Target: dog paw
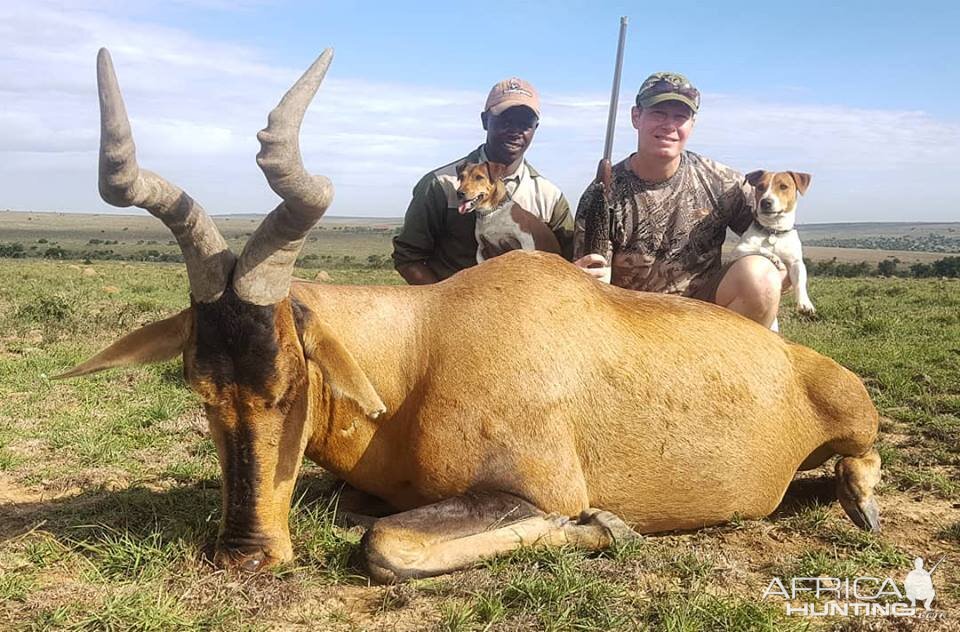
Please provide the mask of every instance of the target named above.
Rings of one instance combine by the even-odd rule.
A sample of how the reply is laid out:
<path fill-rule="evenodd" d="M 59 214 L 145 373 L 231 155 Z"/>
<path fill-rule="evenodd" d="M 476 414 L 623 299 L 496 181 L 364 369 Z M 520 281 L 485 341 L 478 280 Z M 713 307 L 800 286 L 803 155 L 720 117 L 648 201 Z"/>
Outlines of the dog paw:
<path fill-rule="evenodd" d="M 797 310 L 802 316 L 812 317 L 816 315 L 816 310 L 813 304 L 809 301 L 799 302 L 797 306 Z"/>

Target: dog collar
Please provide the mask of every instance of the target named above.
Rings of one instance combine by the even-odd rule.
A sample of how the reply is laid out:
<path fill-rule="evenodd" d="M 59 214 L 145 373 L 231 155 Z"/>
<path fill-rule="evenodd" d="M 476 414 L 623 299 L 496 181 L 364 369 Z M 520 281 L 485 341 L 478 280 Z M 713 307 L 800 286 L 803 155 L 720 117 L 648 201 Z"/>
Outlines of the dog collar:
<path fill-rule="evenodd" d="M 761 224 L 758 221 L 754 220 L 753 225 L 759 230 L 770 235 L 784 235 L 794 231 L 796 229 L 792 228 L 785 230 L 779 230 L 768 227 Z"/>
<path fill-rule="evenodd" d="M 492 208 L 474 209 L 475 213 L 480 216 L 487 216 L 492 214 L 513 204 L 513 200 L 511 198 L 508 193 L 503 202 L 499 206 Z"/>

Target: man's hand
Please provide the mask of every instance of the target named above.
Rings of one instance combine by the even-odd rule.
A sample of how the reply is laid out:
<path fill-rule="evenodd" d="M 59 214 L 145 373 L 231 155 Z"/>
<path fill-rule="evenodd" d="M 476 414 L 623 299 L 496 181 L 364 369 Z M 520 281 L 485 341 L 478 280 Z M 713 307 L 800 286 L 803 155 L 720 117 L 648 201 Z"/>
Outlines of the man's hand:
<path fill-rule="evenodd" d="M 609 284 L 611 279 L 611 268 L 604 257 L 598 254 L 592 253 L 584 256 L 574 262 L 575 265 L 592 277 Z"/>

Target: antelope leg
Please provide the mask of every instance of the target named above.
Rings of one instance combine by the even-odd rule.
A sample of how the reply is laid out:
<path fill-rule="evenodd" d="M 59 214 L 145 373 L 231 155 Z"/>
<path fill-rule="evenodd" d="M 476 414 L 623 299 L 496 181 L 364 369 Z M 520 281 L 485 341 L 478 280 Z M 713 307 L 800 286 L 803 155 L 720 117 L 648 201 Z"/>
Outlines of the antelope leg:
<path fill-rule="evenodd" d="M 518 497 L 503 492 L 485 492 L 457 497 L 377 520 L 364 537 L 364 553 L 371 576 L 378 582 L 389 583 L 443 574 L 468 567 L 480 561 L 525 546 L 556 546 L 569 545 L 590 550 L 607 548 L 616 541 L 636 537 L 636 533 L 618 518 L 608 512 L 592 509 L 585 511 L 578 520 L 555 514 L 548 514 Z"/>

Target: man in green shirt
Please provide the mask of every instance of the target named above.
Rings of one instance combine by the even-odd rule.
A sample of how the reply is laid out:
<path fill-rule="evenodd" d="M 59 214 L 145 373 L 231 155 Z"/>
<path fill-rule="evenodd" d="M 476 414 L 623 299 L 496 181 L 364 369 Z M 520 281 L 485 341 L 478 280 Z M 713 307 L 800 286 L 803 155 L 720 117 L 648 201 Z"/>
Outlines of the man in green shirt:
<path fill-rule="evenodd" d="M 427 174 L 415 186 L 401 232 L 394 239 L 393 265 L 409 284 L 429 284 L 445 279 L 462 269 L 476 265 L 478 244 L 475 235 L 476 213 L 459 214 L 456 191 L 458 185 L 457 168 L 464 163 L 489 161 L 507 165 L 503 179 L 509 198 L 525 210 L 544 221 L 556 235 L 565 259 L 572 258 L 573 219 L 568 203 L 558 188 L 535 170 L 523 158 L 531 143 L 540 118 L 539 96 L 533 86 L 520 79 L 512 78 L 497 83 L 490 92 L 480 119 L 486 134 L 486 142 L 464 157 Z"/>
<path fill-rule="evenodd" d="M 741 235 L 753 221 L 753 192 L 742 173 L 685 149 L 700 103 L 700 94 L 685 77 L 676 73 L 654 73 L 642 83 L 632 110 L 632 123 L 638 134 L 637 151 L 612 168 L 609 203 L 612 218 L 610 234 L 604 243 L 587 243 L 597 231 L 586 228 L 594 213 L 604 213 L 603 186 L 598 180 L 589 186 L 581 198 L 576 217 L 575 263 L 593 276 L 627 289 L 677 294 L 719 304 L 775 330 L 781 290 L 786 283 L 786 273 L 764 256 L 749 255 L 727 266 L 721 265 L 721 248 L 728 228 Z"/>

